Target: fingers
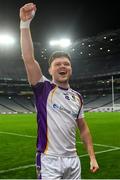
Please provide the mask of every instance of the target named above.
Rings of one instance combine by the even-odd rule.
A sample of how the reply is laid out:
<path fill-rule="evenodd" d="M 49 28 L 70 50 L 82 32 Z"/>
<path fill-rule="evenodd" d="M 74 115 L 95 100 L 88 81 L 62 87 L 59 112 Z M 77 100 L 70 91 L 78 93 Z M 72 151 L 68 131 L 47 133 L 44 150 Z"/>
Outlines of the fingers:
<path fill-rule="evenodd" d="M 91 172 L 94 173 L 100 168 L 98 167 L 94 167 L 90 168 Z"/>
<path fill-rule="evenodd" d="M 36 5 L 32 3 L 27 3 L 29 4 L 26 4 L 20 8 L 20 19 L 24 21 L 26 21 L 33 18 L 35 14 L 36 10 Z"/>
<path fill-rule="evenodd" d="M 97 165 L 97 161 L 92 161 L 94 162 L 90 162 L 90 170 L 93 174 L 94 173 L 99 169 L 98 163 Z"/>
<path fill-rule="evenodd" d="M 27 12 L 28 11 L 32 11 L 32 10 L 36 11 L 36 5 L 32 3 L 27 3 L 29 4 L 26 4 L 21 8 L 25 9 L 23 10 Z"/>

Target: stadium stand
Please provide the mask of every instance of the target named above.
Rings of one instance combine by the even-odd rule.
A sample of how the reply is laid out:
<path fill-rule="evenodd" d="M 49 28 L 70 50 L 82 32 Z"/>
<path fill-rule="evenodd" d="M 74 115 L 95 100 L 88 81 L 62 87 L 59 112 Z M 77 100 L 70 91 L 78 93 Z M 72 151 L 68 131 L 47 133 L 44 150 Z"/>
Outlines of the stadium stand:
<path fill-rule="evenodd" d="M 120 93 L 119 95 L 120 87 L 120 29 L 110 32 L 102 33 L 94 37 L 79 40 L 75 43 L 68 49 L 66 49 L 70 54 L 72 58 L 73 74 L 72 78 L 70 82 L 72 88 L 79 91 L 82 95 L 84 100 L 84 104 L 85 110 L 98 109 L 104 107 L 108 108 L 109 107 L 113 108 L 112 83 L 114 83 L 114 102 L 115 106 L 119 107 L 120 101 Z M 21 55 L 20 47 L 17 46 L 9 52 L 7 52 L 7 49 L 0 48 L 0 113 L 30 113 L 35 112 L 34 101 L 33 93 L 29 84 L 28 85 L 25 69 Z M 47 72 L 48 66 L 48 58 L 52 52 L 59 49 L 53 49 L 49 47 L 43 48 L 41 44 L 35 42 L 34 45 L 36 58 L 41 66 L 44 74 L 47 78 L 51 78 Z M 113 77 L 113 82 L 111 81 Z"/>
<path fill-rule="evenodd" d="M 29 96 L 21 96 L 15 95 L 17 96 L 0 96 L 0 113 L 2 114 L 6 114 L 6 113 L 10 114 L 21 113 L 30 113 L 35 112 L 35 106 L 34 108 L 33 98 Z"/>

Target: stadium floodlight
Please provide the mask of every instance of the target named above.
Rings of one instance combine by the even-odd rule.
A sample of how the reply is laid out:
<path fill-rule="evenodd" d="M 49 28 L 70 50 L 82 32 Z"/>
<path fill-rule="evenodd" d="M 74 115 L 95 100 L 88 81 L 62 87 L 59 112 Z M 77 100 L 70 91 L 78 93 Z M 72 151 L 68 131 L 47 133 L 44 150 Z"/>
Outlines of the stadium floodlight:
<path fill-rule="evenodd" d="M 0 37 L 0 45 L 5 45 L 5 46 L 9 45 L 13 45 L 15 42 L 15 40 L 11 35 L 7 34 L 1 34 Z"/>
<path fill-rule="evenodd" d="M 59 45 L 59 41 L 55 40 L 51 40 L 50 43 L 51 46 L 55 46 Z"/>
<path fill-rule="evenodd" d="M 63 48 L 69 47 L 71 44 L 71 43 L 70 39 L 62 39 L 58 40 L 51 40 L 50 43 L 51 46 L 59 46 Z"/>
<path fill-rule="evenodd" d="M 60 46 L 63 47 L 68 47 L 72 44 L 71 43 L 70 39 L 61 39 L 59 42 Z"/>

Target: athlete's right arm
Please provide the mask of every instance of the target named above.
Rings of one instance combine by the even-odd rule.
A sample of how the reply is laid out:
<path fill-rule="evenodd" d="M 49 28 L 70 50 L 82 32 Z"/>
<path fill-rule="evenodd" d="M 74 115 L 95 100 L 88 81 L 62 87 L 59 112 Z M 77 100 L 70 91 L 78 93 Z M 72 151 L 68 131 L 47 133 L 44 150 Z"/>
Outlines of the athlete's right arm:
<path fill-rule="evenodd" d="M 32 19 L 33 19 L 33 14 L 31 13 L 36 11 L 36 7 L 35 4 L 31 3 L 27 3 L 29 4 L 26 4 L 22 7 L 20 9 L 20 41 L 22 56 L 25 66 L 28 78 L 28 80 L 31 85 L 35 85 L 39 81 L 42 76 L 42 72 L 40 67 L 38 63 L 35 59 L 34 55 L 34 51 L 32 39 L 29 25 Z"/>

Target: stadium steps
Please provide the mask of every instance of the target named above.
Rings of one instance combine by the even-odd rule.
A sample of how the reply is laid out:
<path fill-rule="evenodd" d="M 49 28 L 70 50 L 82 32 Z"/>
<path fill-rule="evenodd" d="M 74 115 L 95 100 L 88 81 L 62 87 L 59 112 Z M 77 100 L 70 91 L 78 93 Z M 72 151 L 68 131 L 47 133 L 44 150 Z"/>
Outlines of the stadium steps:
<path fill-rule="evenodd" d="M 0 97 L 0 102 L 1 100 L 2 105 L 6 106 L 13 110 L 15 112 L 21 113 L 25 112 L 25 109 L 23 108 L 19 105 L 15 103 L 12 99 L 13 98 L 10 98 L 6 96 L 7 97 L 3 96 L 5 97 Z"/>
<path fill-rule="evenodd" d="M 0 103 L 0 105 L 6 109 L 8 113 L 9 110 L 10 111 L 15 112 L 15 110 L 5 105 Z"/>
<path fill-rule="evenodd" d="M 31 112 L 31 109 L 30 109 L 16 100 L 12 98 L 12 101 L 15 102 L 15 103 L 23 108 L 28 111 Z"/>
<path fill-rule="evenodd" d="M 112 100 L 110 100 L 110 101 L 106 103 L 99 107 L 103 107 L 108 105 L 112 103 Z M 114 101 L 116 101 L 120 99 L 120 97 L 117 97 L 117 99 L 116 97 Z"/>
<path fill-rule="evenodd" d="M 30 100 L 31 104 L 34 109 L 35 107 L 35 105 L 33 101 L 32 100 L 31 98 Z"/>
<path fill-rule="evenodd" d="M 106 103 L 96 107 L 91 108 L 90 110 L 92 110 L 102 107 L 108 106 L 109 104 L 109 107 L 112 103 L 112 100 L 110 100 L 110 101 Z M 116 101 L 120 99 L 120 95 L 119 97 L 115 98 L 115 102 Z"/>
<path fill-rule="evenodd" d="M 84 103 L 84 105 L 86 105 L 99 99 L 101 97 L 99 96 L 96 97 Z"/>

